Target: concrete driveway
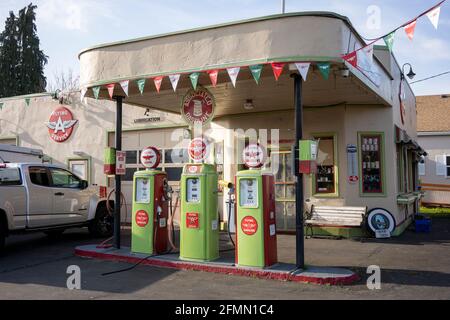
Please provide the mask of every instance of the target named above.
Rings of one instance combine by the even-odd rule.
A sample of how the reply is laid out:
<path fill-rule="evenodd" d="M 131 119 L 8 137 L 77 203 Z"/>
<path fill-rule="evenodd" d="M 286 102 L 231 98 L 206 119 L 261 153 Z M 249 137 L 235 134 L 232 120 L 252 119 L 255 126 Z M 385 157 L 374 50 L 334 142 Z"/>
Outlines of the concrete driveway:
<path fill-rule="evenodd" d="M 103 273 L 129 267 L 128 264 L 84 259 L 74 256 L 74 247 L 83 244 L 97 243 L 102 240 L 90 238 L 87 231 L 82 229 L 68 231 L 55 241 L 42 234 L 33 234 L 8 238 L 6 254 L 0 258 L 0 299 L 263 299 L 450 299 L 450 219 L 434 219 L 433 224 L 433 232 L 429 234 L 417 234 L 408 230 L 402 237 L 386 240 L 367 239 L 362 241 L 342 240 L 307 239 L 305 256 L 308 265 L 346 267 L 356 270 L 362 278 L 359 283 L 344 287 L 323 286 L 265 280 L 200 272 L 175 270 L 144 266 L 139 266 L 133 270 L 108 276 L 102 276 Z M 285 262 L 294 262 L 295 236 L 281 235 L 279 239 L 279 260 Z M 66 286 L 67 277 L 66 270 L 69 265 L 78 265 L 81 269 L 82 290 L 68 290 Z M 378 265 L 381 269 L 381 290 L 369 290 L 366 285 L 366 270 L 369 265 Z M 123 241 L 124 245 L 129 245 L 129 230 L 124 230 Z"/>

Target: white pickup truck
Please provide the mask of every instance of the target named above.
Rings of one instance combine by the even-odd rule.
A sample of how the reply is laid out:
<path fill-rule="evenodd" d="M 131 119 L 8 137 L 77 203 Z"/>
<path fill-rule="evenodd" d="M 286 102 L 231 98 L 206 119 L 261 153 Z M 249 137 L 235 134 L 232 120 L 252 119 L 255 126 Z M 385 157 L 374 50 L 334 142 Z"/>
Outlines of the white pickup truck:
<path fill-rule="evenodd" d="M 13 233 L 33 231 L 41 231 L 51 235 L 61 234 L 65 229 L 77 227 L 88 227 L 90 232 L 95 236 L 104 237 L 110 236 L 113 231 L 113 217 L 108 212 L 105 198 L 100 198 L 97 187 L 89 187 L 88 182 L 81 179 L 69 171 L 61 167 L 45 164 L 28 164 L 0 163 L 0 251 L 3 249 L 6 237 Z"/>

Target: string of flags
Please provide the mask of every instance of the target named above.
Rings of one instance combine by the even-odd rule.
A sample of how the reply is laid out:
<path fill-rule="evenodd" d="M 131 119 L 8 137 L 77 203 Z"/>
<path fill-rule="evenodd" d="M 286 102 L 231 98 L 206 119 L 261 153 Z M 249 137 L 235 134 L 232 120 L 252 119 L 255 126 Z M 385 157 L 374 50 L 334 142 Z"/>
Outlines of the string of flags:
<path fill-rule="evenodd" d="M 215 88 L 218 82 L 219 72 L 222 70 L 226 70 L 233 86 L 236 87 L 238 76 L 243 67 L 228 67 L 230 68 L 209 70 L 203 71 L 208 74 L 212 86 Z M 129 94 L 129 90 L 130 80 L 124 80 L 117 83 L 113 83 L 105 85 L 110 98 L 113 98 L 115 88 L 118 83 L 127 97 Z M 297 62 L 293 63 L 304 81 L 306 81 L 312 62 Z M 258 85 L 259 83 L 263 68 L 265 64 L 247 65 L 253 78 Z M 287 63 L 281 62 L 273 62 L 270 63 L 274 77 L 278 81 Z M 331 64 L 330 62 L 318 62 L 316 64 L 317 68 L 324 79 L 328 79 L 330 74 Z M 193 89 L 195 90 L 198 86 L 199 78 L 202 72 L 195 72 L 188 74 Z M 167 76 L 169 79 L 175 93 L 182 73 L 178 74 L 172 74 Z M 141 95 L 144 93 L 144 89 L 147 83 L 148 78 L 143 78 L 134 81 Z M 152 79 L 157 92 L 159 93 L 161 88 L 162 82 L 166 77 L 162 75 L 149 79 Z M 95 86 L 91 88 L 95 99 L 99 98 L 100 93 L 102 86 Z M 88 88 L 83 88 L 81 91 L 81 100 L 83 100 L 87 93 Z"/>
<path fill-rule="evenodd" d="M 389 51 L 392 52 L 394 46 L 396 31 L 403 28 L 407 36 L 411 41 L 413 40 L 418 20 L 423 16 L 427 16 L 433 26 L 436 30 L 438 29 L 441 7 L 446 0 L 442 0 L 441 2 L 409 21 L 398 27 L 392 31 L 380 37 L 372 39 L 368 39 L 370 42 L 366 45 L 349 53 L 342 56 L 343 59 L 354 67 L 356 68 L 358 65 L 358 57 L 357 53 L 362 50 L 370 61 L 371 63 L 373 60 L 373 48 L 375 43 L 383 39 Z"/>

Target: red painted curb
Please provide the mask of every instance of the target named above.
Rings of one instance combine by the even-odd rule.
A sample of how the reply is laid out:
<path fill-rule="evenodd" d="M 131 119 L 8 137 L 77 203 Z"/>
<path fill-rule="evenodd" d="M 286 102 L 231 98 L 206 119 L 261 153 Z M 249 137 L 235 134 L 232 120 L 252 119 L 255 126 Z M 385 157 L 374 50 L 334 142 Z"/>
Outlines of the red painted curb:
<path fill-rule="evenodd" d="M 360 280 L 358 275 L 354 273 L 351 275 L 344 277 L 336 277 L 324 278 L 300 275 L 293 275 L 287 272 L 276 272 L 264 270 L 255 270 L 243 269 L 238 267 L 224 266 L 198 264 L 187 262 L 181 262 L 165 261 L 157 259 L 149 258 L 141 262 L 142 265 L 146 265 L 160 267 L 185 270 L 210 272 L 217 273 L 250 277 L 254 277 L 262 279 L 269 279 L 283 281 L 290 281 L 304 283 L 311 283 L 321 285 L 348 285 Z M 74 254 L 80 257 L 100 259 L 133 264 L 140 262 L 143 259 L 112 254 L 89 251 L 76 248 Z"/>

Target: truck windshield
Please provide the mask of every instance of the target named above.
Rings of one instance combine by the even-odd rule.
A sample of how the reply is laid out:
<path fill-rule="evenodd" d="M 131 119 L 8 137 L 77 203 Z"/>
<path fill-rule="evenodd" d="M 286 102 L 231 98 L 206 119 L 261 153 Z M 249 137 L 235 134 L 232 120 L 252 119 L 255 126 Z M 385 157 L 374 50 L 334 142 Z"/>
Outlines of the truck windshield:
<path fill-rule="evenodd" d="M 9 185 L 22 185 L 19 169 L 17 168 L 0 168 L 0 186 Z"/>

